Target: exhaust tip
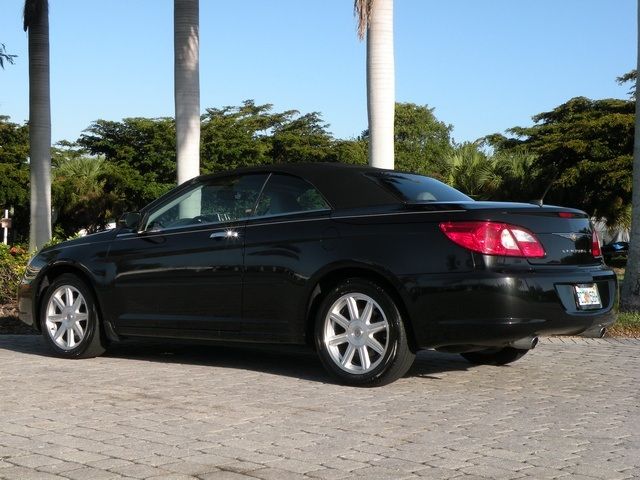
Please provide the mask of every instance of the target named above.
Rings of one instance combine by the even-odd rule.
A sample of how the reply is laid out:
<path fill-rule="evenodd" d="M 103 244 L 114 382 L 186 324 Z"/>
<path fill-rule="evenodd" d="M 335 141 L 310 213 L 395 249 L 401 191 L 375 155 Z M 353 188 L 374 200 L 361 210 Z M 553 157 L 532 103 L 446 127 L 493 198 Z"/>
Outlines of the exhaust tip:
<path fill-rule="evenodd" d="M 578 335 L 580 336 L 590 338 L 602 338 L 605 336 L 606 332 L 606 327 L 604 326 L 595 326 L 591 328 L 590 328 Z"/>
<path fill-rule="evenodd" d="M 539 339 L 536 335 L 536 337 L 533 337 L 531 341 L 531 345 L 530 349 L 533 350 L 537 345 L 539 341 Z"/>
<path fill-rule="evenodd" d="M 509 343 L 511 347 L 522 350 L 531 350 L 535 348 L 539 340 L 537 336 L 532 337 L 527 337 L 516 340 Z"/>

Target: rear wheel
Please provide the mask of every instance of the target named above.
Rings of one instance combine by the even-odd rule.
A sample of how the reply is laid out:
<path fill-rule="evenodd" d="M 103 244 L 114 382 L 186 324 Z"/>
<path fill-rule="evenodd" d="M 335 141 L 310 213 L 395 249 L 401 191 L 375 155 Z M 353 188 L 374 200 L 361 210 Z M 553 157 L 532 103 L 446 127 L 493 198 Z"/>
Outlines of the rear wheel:
<path fill-rule="evenodd" d="M 344 281 L 327 294 L 321 303 L 316 321 L 315 336 L 316 346 L 321 360 L 327 370 L 343 383 L 350 385 L 369 386 L 378 386 L 392 382 L 405 374 L 412 364 L 415 356 L 409 348 L 404 324 L 398 309 L 391 297 L 378 285 L 368 280 L 355 278 Z"/>
<path fill-rule="evenodd" d="M 503 348 L 495 348 L 471 352 L 461 353 L 462 357 L 471 363 L 479 365 L 493 365 L 497 366 L 509 364 L 523 357 L 529 350 L 522 349 L 518 349 L 511 347 L 505 347 Z"/>
<path fill-rule="evenodd" d="M 88 358 L 101 355 L 105 350 L 102 342 L 97 307 L 93 294 L 83 281 L 71 274 L 64 274 L 54 280 L 45 293 L 40 311 L 41 330 L 45 339 L 54 352 L 59 356 L 67 358 Z"/>

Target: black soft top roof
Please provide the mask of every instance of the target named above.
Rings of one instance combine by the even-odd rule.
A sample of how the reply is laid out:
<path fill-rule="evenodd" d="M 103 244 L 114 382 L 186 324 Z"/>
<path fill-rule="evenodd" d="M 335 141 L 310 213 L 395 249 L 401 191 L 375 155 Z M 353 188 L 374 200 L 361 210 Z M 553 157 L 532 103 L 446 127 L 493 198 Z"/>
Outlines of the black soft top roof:
<path fill-rule="evenodd" d="M 333 163 L 289 163 L 252 167 L 226 172 L 230 174 L 263 173 L 271 172 L 294 175 L 302 178 L 313 184 L 325 197 L 335 209 L 357 208 L 375 205 L 395 204 L 402 203 L 400 199 L 366 174 L 379 173 L 389 171 L 372 167 Z"/>

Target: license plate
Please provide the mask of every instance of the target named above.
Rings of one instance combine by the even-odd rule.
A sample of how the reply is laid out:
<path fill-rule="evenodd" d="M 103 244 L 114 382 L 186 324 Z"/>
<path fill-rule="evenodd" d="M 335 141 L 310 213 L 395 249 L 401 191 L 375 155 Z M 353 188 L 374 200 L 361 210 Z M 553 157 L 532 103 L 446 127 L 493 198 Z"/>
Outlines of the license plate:
<path fill-rule="evenodd" d="M 585 285 L 578 285 L 574 286 L 577 303 L 577 306 L 582 309 L 593 309 L 602 307 L 601 301 L 598 289 L 596 284 L 587 284 Z"/>

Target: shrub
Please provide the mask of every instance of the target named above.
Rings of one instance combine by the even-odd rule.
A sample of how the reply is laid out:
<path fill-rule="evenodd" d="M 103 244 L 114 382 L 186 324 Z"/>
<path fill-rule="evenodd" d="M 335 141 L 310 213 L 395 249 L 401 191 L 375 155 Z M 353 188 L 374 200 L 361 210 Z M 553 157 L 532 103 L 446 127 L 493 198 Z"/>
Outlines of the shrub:
<path fill-rule="evenodd" d="M 27 249 L 20 246 L 14 246 L 10 247 L 0 243 L 0 305 L 14 303 L 16 300 L 18 285 L 23 275 L 29 259 L 29 254 Z"/>

